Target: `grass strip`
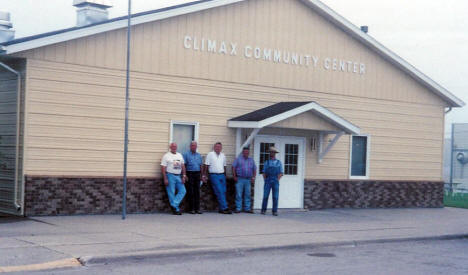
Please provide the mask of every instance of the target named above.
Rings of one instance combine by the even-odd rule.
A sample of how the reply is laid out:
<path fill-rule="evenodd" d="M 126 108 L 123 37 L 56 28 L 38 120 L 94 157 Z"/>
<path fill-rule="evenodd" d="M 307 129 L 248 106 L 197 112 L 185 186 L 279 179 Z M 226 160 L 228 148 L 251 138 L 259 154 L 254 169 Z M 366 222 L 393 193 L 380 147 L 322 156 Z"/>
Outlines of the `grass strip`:
<path fill-rule="evenodd" d="M 450 207 L 464 208 L 468 209 L 468 193 L 454 193 L 446 191 L 445 193 L 444 191 L 444 205 Z"/>

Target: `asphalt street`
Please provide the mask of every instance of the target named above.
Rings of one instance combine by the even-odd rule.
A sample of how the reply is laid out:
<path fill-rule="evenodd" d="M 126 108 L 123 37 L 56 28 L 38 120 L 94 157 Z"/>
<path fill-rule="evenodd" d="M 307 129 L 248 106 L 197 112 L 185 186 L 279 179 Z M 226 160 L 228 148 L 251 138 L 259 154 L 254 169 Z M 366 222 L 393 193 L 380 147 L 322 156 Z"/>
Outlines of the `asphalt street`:
<path fill-rule="evenodd" d="M 147 274 L 252 274 L 408 274 L 468 274 L 468 238 L 459 240 L 439 241 L 426 241 L 374 244 L 351 246 L 342 246 L 301 249 L 283 249 L 215 255 L 211 254 L 194 256 L 170 257 L 157 259 L 133 260 L 109 264 L 102 264 L 76 268 L 51 271 L 35 272 L 34 274 L 136 274 L 142 275 Z"/>

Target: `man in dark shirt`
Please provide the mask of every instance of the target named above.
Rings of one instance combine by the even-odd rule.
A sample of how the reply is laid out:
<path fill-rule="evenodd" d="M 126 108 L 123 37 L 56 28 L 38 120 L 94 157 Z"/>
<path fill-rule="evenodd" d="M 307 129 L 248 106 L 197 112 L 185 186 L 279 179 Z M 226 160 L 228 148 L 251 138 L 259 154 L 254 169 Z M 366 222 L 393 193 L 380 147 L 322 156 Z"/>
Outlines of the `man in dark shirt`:
<path fill-rule="evenodd" d="M 187 194 L 189 205 L 189 213 L 194 214 L 203 214 L 200 210 L 200 178 L 202 166 L 202 159 L 201 155 L 197 151 L 197 141 L 192 141 L 190 145 L 190 151 L 186 152 L 183 156 L 188 178 L 188 180 L 186 183 Z"/>

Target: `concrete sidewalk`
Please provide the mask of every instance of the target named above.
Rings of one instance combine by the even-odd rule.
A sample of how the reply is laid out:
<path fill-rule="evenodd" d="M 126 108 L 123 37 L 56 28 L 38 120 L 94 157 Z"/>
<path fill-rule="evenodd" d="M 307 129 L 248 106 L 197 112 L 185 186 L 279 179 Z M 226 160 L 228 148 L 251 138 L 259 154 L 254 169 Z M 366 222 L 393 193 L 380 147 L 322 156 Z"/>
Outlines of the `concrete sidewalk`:
<path fill-rule="evenodd" d="M 243 214 L 222 215 L 217 213 L 205 213 L 201 215 L 185 214 L 179 217 L 167 214 L 130 215 L 124 221 L 117 215 L 87 216 L 34 217 L 21 219 L 15 218 L 0 218 L 0 267 L 43 263 L 68 258 L 77 258 L 85 264 L 118 261 L 125 259 L 151 257 L 165 257 L 181 254 L 231 253 L 236 251 L 290 247 L 340 245 L 376 242 L 468 237 L 468 209 L 442 208 L 438 209 L 343 209 L 312 211 L 280 211 L 280 216 Z"/>

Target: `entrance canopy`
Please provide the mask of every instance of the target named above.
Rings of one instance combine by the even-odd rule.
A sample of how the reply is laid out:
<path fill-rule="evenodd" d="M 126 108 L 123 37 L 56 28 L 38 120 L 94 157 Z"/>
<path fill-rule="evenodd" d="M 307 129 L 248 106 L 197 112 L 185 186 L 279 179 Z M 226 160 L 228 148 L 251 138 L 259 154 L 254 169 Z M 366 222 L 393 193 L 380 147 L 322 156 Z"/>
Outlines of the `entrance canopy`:
<path fill-rule="evenodd" d="M 307 112 L 311 112 L 315 115 L 340 129 L 347 134 L 353 134 L 355 135 L 360 133 L 360 128 L 354 125 L 322 106 L 315 102 L 310 101 L 308 102 L 281 102 L 231 119 L 228 122 L 228 127 L 233 128 L 247 128 L 260 129 L 301 114 Z M 317 129 L 309 129 L 312 130 L 319 130 Z"/>
<path fill-rule="evenodd" d="M 319 132 L 319 155 L 318 159 L 319 163 L 328 152 L 343 134 L 349 134 L 356 135 L 360 134 L 360 128 L 315 102 L 311 101 L 305 102 L 281 102 L 228 120 L 228 127 L 233 128 L 237 128 L 236 143 L 236 154 L 240 153 L 241 149 L 251 143 L 253 139 L 263 127 L 288 128 L 292 128 L 317 131 Z M 324 134 L 335 134 L 334 138 L 323 151 L 322 149 L 323 139 Z M 242 128 L 253 129 L 249 137 L 241 144 L 242 137 L 241 132 Z"/>

